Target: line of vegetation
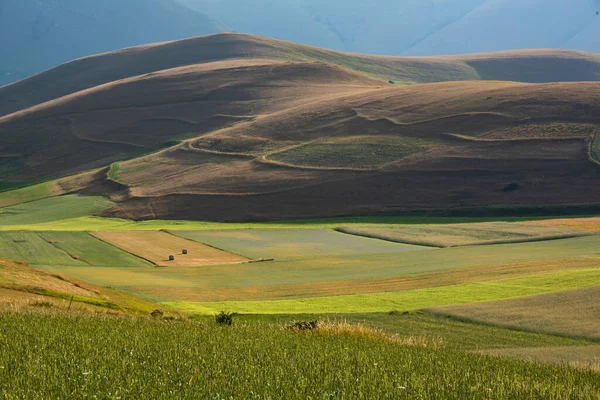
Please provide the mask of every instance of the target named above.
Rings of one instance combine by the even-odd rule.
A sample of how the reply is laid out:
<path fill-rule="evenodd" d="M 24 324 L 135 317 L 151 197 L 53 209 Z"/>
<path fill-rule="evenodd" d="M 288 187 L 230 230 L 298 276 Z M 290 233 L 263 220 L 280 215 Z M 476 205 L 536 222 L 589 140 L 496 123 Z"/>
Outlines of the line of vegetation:
<path fill-rule="evenodd" d="M 313 331 L 293 331 L 260 324 L 235 324 L 228 326 L 207 323 L 101 316 L 92 317 L 81 314 L 67 315 L 40 307 L 36 312 L 18 314 L 10 312 L 0 314 L 0 391 L 6 398 L 62 398 L 66 395 L 75 398 L 129 398 L 142 399 L 169 398 L 284 398 L 288 399 L 325 398 L 426 398 L 430 399 L 473 398 L 511 399 L 515 398 L 592 399 L 600 393 L 600 375 L 594 372 L 480 356 L 463 351 L 423 346 L 423 341 L 391 341 L 363 330 L 334 329 L 324 334 Z"/>
<path fill-rule="evenodd" d="M 120 167 L 120 163 L 116 162 L 111 164 L 107 173 L 108 180 L 109 179 L 113 181 L 118 182 L 119 176 Z"/>

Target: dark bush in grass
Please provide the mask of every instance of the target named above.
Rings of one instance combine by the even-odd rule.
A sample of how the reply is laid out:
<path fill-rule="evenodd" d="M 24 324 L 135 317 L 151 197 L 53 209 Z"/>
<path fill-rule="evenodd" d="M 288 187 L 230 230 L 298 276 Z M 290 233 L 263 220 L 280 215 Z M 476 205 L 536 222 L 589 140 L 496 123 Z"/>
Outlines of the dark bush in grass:
<path fill-rule="evenodd" d="M 522 188 L 522 186 L 516 183 L 511 183 L 507 185 L 501 190 L 504 192 L 512 192 L 518 190 Z"/>
<path fill-rule="evenodd" d="M 238 314 L 234 312 L 222 311 L 220 313 L 215 316 L 215 320 L 218 325 L 232 325 L 233 321 L 233 317 L 237 315 Z"/>
<path fill-rule="evenodd" d="M 299 321 L 292 324 L 287 327 L 288 330 L 303 331 L 311 330 L 315 330 L 318 329 L 318 321 L 314 320 L 316 321 Z"/>

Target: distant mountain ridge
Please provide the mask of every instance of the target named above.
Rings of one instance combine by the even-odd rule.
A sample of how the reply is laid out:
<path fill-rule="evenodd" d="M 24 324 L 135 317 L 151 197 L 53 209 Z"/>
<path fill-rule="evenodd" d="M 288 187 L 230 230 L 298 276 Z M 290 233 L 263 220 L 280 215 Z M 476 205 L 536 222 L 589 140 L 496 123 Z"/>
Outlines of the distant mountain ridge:
<path fill-rule="evenodd" d="M 167 69 L 226 60 L 271 60 L 303 62 L 322 62 L 332 64 L 380 79 L 386 85 L 389 79 L 396 83 L 419 83 L 466 80 L 499 80 L 538 83 L 546 82 L 591 81 L 600 81 L 600 54 L 547 49 L 534 49 L 435 57 L 394 57 L 346 53 L 257 36 L 241 34 L 222 33 L 182 40 L 144 45 L 78 59 L 21 81 L 0 88 L 0 117 L 55 99 L 103 84 Z"/>
<path fill-rule="evenodd" d="M 375 54 L 398 55 L 441 55 L 527 48 L 559 48 L 600 52 L 600 0 L 376 0 L 368 2 L 361 0 L 233 0 L 179 0 L 180 2 L 210 15 L 221 22 L 228 29 L 339 50 Z"/>
<path fill-rule="evenodd" d="M 173 40 L 216 32 L 220 30 L 216 22 L 200 12 L 194 11 L 172 0 L 54 0 L 50 1 L 30 0 L 0 0 L 0 86 L 18 80 L 68 61 L 85 56 L 158 41 Z"/>

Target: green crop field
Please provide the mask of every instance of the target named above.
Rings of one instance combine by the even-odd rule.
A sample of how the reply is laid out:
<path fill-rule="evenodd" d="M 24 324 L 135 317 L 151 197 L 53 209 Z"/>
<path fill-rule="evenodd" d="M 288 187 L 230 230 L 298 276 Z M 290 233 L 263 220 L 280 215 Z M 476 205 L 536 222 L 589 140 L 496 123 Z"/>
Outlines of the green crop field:
<path fill-rule="evenodd" d="M 103 242 L 84 232 L 6 232 L 0 232 L 0 253 L 2 258 L 25 262 L 37 265 L 60 266 L 60 267 L 93 265 L 98 266 L 139 267 L 151 267 L 151 264 Z"/>
<path fill-rule="evenodd" d="M 0 207 L 5 207 L 37 200 L 53 196 L 54 191 L 54 182 L 44 182 L 44 183 L 4 192 L 0 192 Z"/>
<path fill-rule="evenodd" d="M 354 255 L 426 250 L 424 247 L 390 243 L 383 241 L 350 236 L 326 229 L 296 229 L 285 228 L 276 230 L 268 229 L 222 230 L 200 231 L 172 231 L 176 235 L 204 243 L 251 258 L 274 258 L 278 260 L 285 260 L 297 258 L 314 258 L 335 255 Z"/>
<path fill-rule="evenodd" d="M 129 318 L 93 317 L 79 314 L 7 312 L 0 315 L 0 391 L 8 398 L 62 398 L 67 394 L 75 398 L 93 397 L 150 399 L 161 398 L 387 398 L 393 399 L 412 398 L 486 398 L 507 399 L 518 398 L 591 399 L 600 396 L 600 380 L 597 373 L 558 366 L 550 366 L 493 358 L 431 345 L 430 339 L 380 335 L 377 331 L 345 327 L 313 332 L 292 332 L 260 324 L 235 324 L 229 327 L 193 322 L 168 322 Z"/>
<path fill-rule="evenodd" d="M 353 313 L 399 311 L 407 311 L 452 304 L 461 304 L 529 296 L 544 293 L 600 285 L 600 268 L 595 269 L 546 274 L 516 278 L 451 286 L 403 291 L 371 294 L 308 298 L 288 300 L 253 301 L 179 302 L 163 302 L 168 306 L 187 312 L 198 314 L 211 315 L 221 310 L 233 310 L 244 313 L 267 314 L 306 314 L 331 313 Z"/>
<path fill-rule="evenodd" d="M 36 232 L 2 232 L 0 235 L 0 257 L 6 259 L 34 264 L 41 264 L 63 266 L 76 266 L 84 263 L 74 259 L 65 252 L 59 249 L 44 239 Z"/>
<path fill-rule="evenodd" d="M 153 264 L 119 249 L 96 238 L 85 232 L 40 232 L 39 235 L 47 241 L 52 243 L 58 249 L 62 250 L 72 256 L 77 256 L 79 260 L 94 266 L 142 267 L 153 267 Z M 0 238 L 4 233 L 0 232 Z"/>
<path fill-rule="evenodd" d="M 340 232 L 361 236 L 380 239 L 394 242 L 436 247 L 449 247 L 475 245 L 512 243 L 558 239 L 589 235 L 589 232 L 567 228 L 531 225 L 501 222 L 488 222 L 483 223 L 433 225 L 391 226 L 353 226 L 336 228 Z"/>
<path fill-rule="evenodd" d="M 0 226 L 9 227 L 23 225 L 31 225 L 49 223 L 62 220 L 86 216 L 102 211 L 110 207 L 112 203 L 108 200 L 102 197 L 89 197 L 74 195 L 67 195 L 65 196 L 53 197 L 21 204 L 0 208 Z"/>

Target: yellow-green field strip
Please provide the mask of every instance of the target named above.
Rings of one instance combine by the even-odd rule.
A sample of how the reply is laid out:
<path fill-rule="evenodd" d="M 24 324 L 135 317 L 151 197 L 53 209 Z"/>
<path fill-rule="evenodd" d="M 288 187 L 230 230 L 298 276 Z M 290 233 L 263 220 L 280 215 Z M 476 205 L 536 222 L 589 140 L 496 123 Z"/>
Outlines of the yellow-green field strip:
<path fill-rule="evenodd" d="M 224 310 L 253 314 L 304 314 L 337 313 L 385 312 L 393 310 L 407 311 L 446 305 L 471 303 L 513 298 L 600 285 L 600 268 L 588 269 L 522 277 L 518 278 L 465 284 L 443 287 L 418 289 L 399 292 L 309 298 L 288 300 L 262 301 L 189 302 L 164 302 L 163 304 L 194 314 L 209 315 Z"/>

